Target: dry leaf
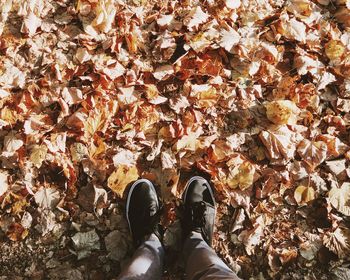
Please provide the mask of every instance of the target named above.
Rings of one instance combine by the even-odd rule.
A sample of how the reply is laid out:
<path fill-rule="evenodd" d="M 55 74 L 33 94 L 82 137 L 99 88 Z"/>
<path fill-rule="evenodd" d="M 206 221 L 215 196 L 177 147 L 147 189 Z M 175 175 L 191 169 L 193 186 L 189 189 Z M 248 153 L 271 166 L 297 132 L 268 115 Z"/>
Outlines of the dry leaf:
<path fill-rule="evenodd" d="M 30 12 L 25 18 L 22 25 L 21 32 L 24 33 L 28 33 L 29 36 L 33 36 L 36 32 L 39 27 L 40 27 L 41 23 L 41 19 L 38 17 L 32 12 Z"/>
<path fill-rule="evenodd" d="M 345 49 L 344 45 L 339 41 L 334 40 L 330 40 L 325 46 L 325 52 L 329 59 L 332 60 L 336 60 L 341 58 L 344 53 Z"/>
<path fill-rule="evenodd" d="M 78 48 L 76 54 L 76 58 L 81 64 L 86 62 L 90 60 L 91 58 L 91 56 L 86 48 Z"/>
<path fill-rule="evenodd" d="M 256 171 L 254 165 L 237 154 L 237 155 L 232 158 L 227 164 L 229 167 L 229 173 L 227 177 L 226 184 L 231 188 L 235 188 L 239 187 L 242 191 L 250 187 L 253 183 L 255 178 L 254 179 L 255 171 Z"/>
<path fill-rule="evenodd" d="M 226 50 L 226 51 L 231 52 L 233 47 L 238 44 L 240 40 L 240 36 L 238 32 L 231 28 L 229 28 L 229 30 L 222 29 L 220 33 L 221 37 L 219 44 L 220 46 Z"/>
<path fill-rule="evenodd" d="M 38 168 L 40 168 L 43 162 L 46 158 L 48 148 L 46 145 L 42 144 L 43 145 L 36 145 L 32 148 L 29 160 Z"/>
<path fill-rule="evenodd" d="M 341 213 L 347 216 L 350 216 L 350 183 L 344 182 L 340 188 L 336 187 L 338 186 L 333 186 L 329 193 L 328 197 L 330 202 L 333 207 Z"/>
<path fill-rule="evenodd" d="M 8 180 L 7 182 L 8 176 L 9 176 L 7 172 L 3 171 L 0 171 L 0 197 L 6 193 L 8 189 Z"/>
<path fill-rule="evenodd" d="M 253 228 L 249 230 L 243 230 L 238 237 L 239 240 L 243 242 L 246 251 L 248 255 L 252 255 L 254 253 L 255 247 L 259 244 L 260 244 L 262 238 L 264 234 L 264 226 L 263 217 L 259 216 L 254 224 Z"/>
<path fill-rule="evenodd" d="M 158 80 L 162 80 L 170 75 L 174 73 L 174 70 L 172 65 L 165 65 L 157 67 L 153 73 L 153 76 Z"/>
<path fill-rule="evenodd" d="M 228 8 L 232 9 L 236 9 L 240 7 L 241 5 L 241 0 L 225 0 L 225 4 Z"/>
<path fill-rule="evenodd" d="M 118 167 L 120 165 L 124 165 L 129 166 L 131 167 L 136 165 L 136 162 L 139 155 L 139 153 L 135 152 L 125 149 L 119 149 L 116 155 L 113 156 L 113 163 L 115 167 Z"/>
<path fill-rule="evenodd" d="M 315 192 L 313 188 L 312 187 L 308 187 L 301 185 L 300 185 L 295 189 L 294 196 L 294 197 L 298 205 L 305 205 L 309 202 L 315 199 Z"/>
<path fill-rule="evenodd" d="M 269 131 L 262 131 L 259 136 L 261 140 L 267 149 L 269 155 L 271 159 L 278 159 L 283 158 L 288 159 L 293 158 L 296 149 L 295 146 L 296 141 L 297 141 L 295 133 L 289 130 L 287 126 L 281 126 Z"/>
<path fill-rule="evenodd" d="M 60 197 L 60 194 L 58 190 L 51 188 L 46 188 L 42 187 L 35 193 L 34 198 L 39 207 L 43 209 L 54 209 L 57 205 L 59 201 Z"/>
<path fill-rule="evenodd" d="M 207 13 L 203 12 L 203 11 L 200 6 L 195 7 L 197 8 L 193 8 L 183 21 L 185 26 L 187 26 L 188 30 L 191 31 L 192 31 L 198 28 L 199 25 L 207 21 L 209 17 Z"/>
<path fill-rule="evenodd" d="M 110 189 L 120 197 L 124 197 L 123 196 L 124 191 L 128 184 L 138 179 L 139 175 L 136 166 L 119 165 L 116 169 L 109 177 L 107 181 L 107 184 Z"/>
<path fill-rule="evenodd" d="M 340 257 L 344 257 L 348 255 L 350 252 L 350 230 L 346 228 L 342 228 L 338 227 L 334 232 L 329 232 L 324 235 L 323 240 L 324 245 L 330 250 L 336 254 Z"/>
<path fill-rule="evenodd" d="M 72 158 L 73 161 L 78 161 L 78 162 L 82 160 L 87 157 L 89 152 L 87 148 L 84 144 L 80 143 L 75 143 L 71 145 L 70 150 L 70 151 Z"/>
<path fill-rule="evenodd" d="M 324 142 L 320 141 L 310 141 L 306 139 L 304 139 L 304 140 L 300 142 L 297 148 L 298 153 L 303 160 L 313 169 L 323 162 L 327 157 L 327 146 Z"/>
<path fill-rule="evenodd" d="M 77 233 L 71 238 L 73 242 L 73 245 L 75 249 L 79 260 L 90 255 L 93 250 L 99 250 L 100 248 L 100 242 L 99 237 L 94 229 L 90 231 L 86 232 L 81 232 Z"/>
<path fill-rule="evenodd" d="M 107 251 L 109 252 L 108 257 L 113 260 L 120 261 L 122 261 L 125 257 L 129 247 L 125 234 L 118 230 L 114 230 L 107 235 L 104 240 Z"/>
<path fill-rule="evenodd" d="M 5 136 L 4 139 L 4 145 L 2 154 L 7 157 L 11 156 L 19 149 L 23 146 L 24 142 L 16 137 L 13 133 L 9 133 L 11 134 Z"/>
<path fill-rule="evenodd" d="M 336 175 L 338 175 L 345 171 L 346 167 L 346 160 L 344 159 L 342 159 L 340 160 L 326 161 L 326 164 L 331 171 L 332 172 Z"/>
<path fill-rule="evenodd" d="M 267 117 L 270 121 L 276 124 L 295 124 L 297 121 L 297 117 L 300 112 L 299 108 L 296 106 L 294 102 L 287 100 L 279 100 L 277 101 L 273 101 L 266 104 L 265 105 Z"/>

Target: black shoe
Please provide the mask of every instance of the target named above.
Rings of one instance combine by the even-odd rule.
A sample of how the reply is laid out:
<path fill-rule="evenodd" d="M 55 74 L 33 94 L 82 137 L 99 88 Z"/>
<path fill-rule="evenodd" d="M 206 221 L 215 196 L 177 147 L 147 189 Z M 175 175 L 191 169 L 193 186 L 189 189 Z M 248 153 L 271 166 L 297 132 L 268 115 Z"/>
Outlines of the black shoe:
<path fill-rule="evenodd" d="M 215 200 L 212 189 L 210 185 L 207 180 L 199 176 L 195 176 L 188 181 L 183 194 L 184 211 L 183 224 L 183 230 L 186 237 L 193 231 L 201 233 L 204 240 L 211 246 L 215 220 Z"/>
<path fill-rule="evenodd" d="M 153 185 L 149 180 L 145 179 L 139 179 L 133 183 L 128 193 L 126 204 L 126 216 L 135 246 L 138 247 L 147 236 L 153 233 L 162 241 L 162 229 L 159 223 L 160 221 L 160 203 L 155 189 Z"/>

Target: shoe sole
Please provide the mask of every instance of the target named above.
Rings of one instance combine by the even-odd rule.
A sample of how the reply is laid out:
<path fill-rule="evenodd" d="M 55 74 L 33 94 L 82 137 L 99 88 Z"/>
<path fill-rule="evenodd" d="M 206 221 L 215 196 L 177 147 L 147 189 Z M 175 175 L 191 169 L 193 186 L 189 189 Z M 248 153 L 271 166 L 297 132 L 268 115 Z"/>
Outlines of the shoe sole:
<path fill-rule="evenodd" d="M 128 223 L 130 234 L 132 234 L 131 229 L 129 217 L 129 209 L 131 197 L 133 191 L 138 184 L 143 183 L 147 183 L 152 190 L 153 191 L 157 194 L 157 193 L 154 186 L 152 182 L 147 179 L 140 179 L 136 181 L 135 181 L 130 188 L 130 190 L 129 190 L 126 202 L 126 218 Z M 159 209 L 159 204 L 158 195 L 157 198 L 157 206 Z"/>

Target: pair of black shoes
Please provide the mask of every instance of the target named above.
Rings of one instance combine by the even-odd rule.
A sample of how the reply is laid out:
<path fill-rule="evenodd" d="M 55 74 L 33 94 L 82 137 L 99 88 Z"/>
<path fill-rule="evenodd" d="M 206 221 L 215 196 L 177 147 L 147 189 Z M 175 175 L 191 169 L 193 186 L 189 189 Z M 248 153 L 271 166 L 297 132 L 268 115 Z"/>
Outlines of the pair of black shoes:
<path fill-rule="evenodd" d="M 148 179 L 139 179 L 130 188 L 127 198 L 126 207 L 126 216 L 135 246 L 139 246 L 145 237 L 153 233 L 157 235 L 161 241 L 163 233 L 160 224 L 160 212 L 161 206 L 154 185 Z M 209 246 L 211 246 L 215 219 L 215 200 L 212 189 L 207 180 L 198 176 L 194 176 L 187 183 L 184 192 L 182 196 L 184 209 L 182 224 L 182 229 L 186 237 L 193 231 L 200 233 Z"/>

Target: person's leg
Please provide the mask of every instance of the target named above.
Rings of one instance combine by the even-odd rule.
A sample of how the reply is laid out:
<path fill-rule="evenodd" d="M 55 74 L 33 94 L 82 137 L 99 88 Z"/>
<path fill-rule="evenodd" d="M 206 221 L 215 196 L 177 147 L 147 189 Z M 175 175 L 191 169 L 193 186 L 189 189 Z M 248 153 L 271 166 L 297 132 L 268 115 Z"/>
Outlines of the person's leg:
<path fill-rule="evenodd" d="M 225 279 L 236 280 L 240 279 L 217 255 L 214 251 L 203 239 L 201 234 L 197 232 L 191 232 L 186 241 L 185 240 L 184 251 L 186 267 L 186 279 L 193 280 L 218 280 Z"/>
<path fill-rule="evenodd" d="M 216 254 L 211 247 L 214 228 L 215 216 L 215 199 L 212 188 L 207 180 L 199 176 L 195 176 L 190 179 L 187 184 L 182 198 L 184 204 L 183 227 L 185 240 L 184 249 L 184 253 L 186 264 L 186 277 L 190 280 L 202 280 L 239 279 L 236 274 L 232 272 Z"/>
<path fill-rule="evenodd" d="M 120 280 L 142 279 L 143 280 L 153 279 L 156 280 L 161 279 L 163 268 L 164 250 L 162 245 L 159 239 L 155 234 L 151 234 L 139 247 L 134 254 L 130 262 L 124 269 L 121 273 L 118 278 Z"/>
<path fill-rule="evenodd" d="M 148 180 L 144 179 L 139 179 L 130 188 L 126 202 L 126 217 L 136 250 L 129 265 L 121 272 L 118 279 L 138 279 L 142 280 L 146 279 L 161 279 L 163 267 L 164 251 L 161 241 L 163 230 L 159 224 L 160 220 L 160 203 L 155 189 L 152 183 Z"/>

